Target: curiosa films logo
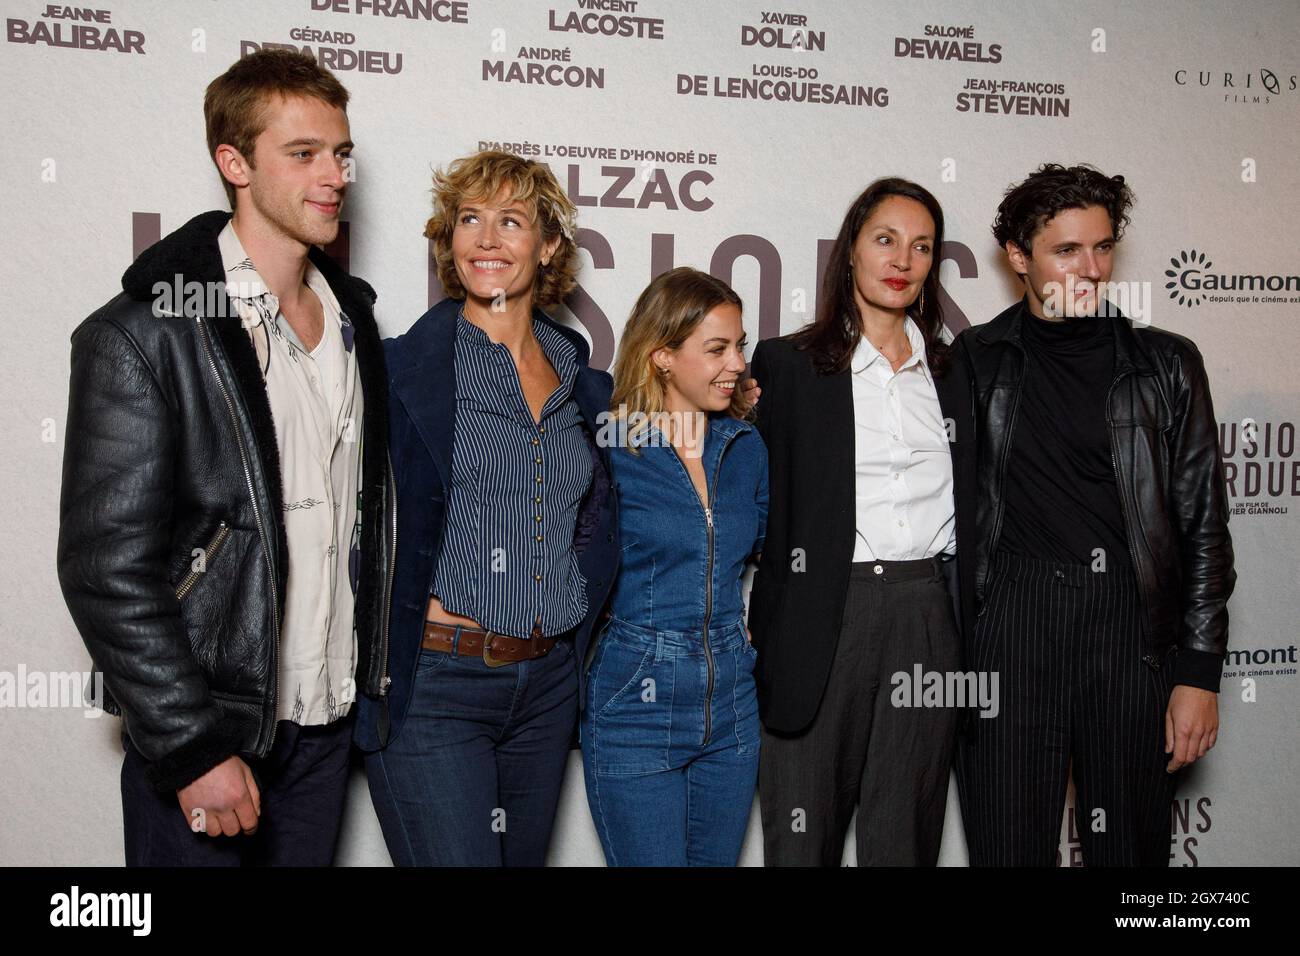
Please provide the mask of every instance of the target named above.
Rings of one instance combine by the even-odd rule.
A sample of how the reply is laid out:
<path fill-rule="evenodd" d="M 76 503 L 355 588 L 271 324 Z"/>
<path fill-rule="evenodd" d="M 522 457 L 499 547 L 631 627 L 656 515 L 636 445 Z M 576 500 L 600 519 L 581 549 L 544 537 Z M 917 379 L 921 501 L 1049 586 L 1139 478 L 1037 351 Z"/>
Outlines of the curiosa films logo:
<path fill-rule="evenodd" d="M 1204 303 L 1263 304 L 1300 303 L 1300 275 L 1216 271 L 1214 263 L 1203 250 L 1188 249 L 1169 259 L 1170 267 L 1165 270 L 1165 287 L 1170 297 L 1175 303 L 1191 308 Z"/>
<path fill-rule="evenodd" d="M 1268 105 L 1297 89 L 1297 74 L 1276 73 L 1273 69 L 1261 67 L 1257 70 L 1209 70 L 1180 68 L 1174 71 L 1173 78 L 1176 85 L 1185 88 L 1199 88 L 1221 96 L 1223 103 Z"/>

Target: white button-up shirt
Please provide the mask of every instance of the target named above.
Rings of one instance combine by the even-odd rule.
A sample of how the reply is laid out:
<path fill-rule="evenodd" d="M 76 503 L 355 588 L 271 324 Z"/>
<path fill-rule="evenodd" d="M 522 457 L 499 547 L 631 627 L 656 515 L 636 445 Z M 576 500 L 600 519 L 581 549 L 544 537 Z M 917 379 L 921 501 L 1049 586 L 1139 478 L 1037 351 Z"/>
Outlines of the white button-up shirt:
<path fill-rule="evenodd" d="M 910 560 L 931 557 L 942 552 L 956 553 L 952 468 L 947 429 L 926 360 L 923 336 L 911 318 L 905 318 L 905 330 L 913 353 L 896 372 L 864 335 L 851 358 L 851 375 L 855 428 L 856 534 L 853 562 Z"/>
<path fill-rule="evenodd" d="M 277 718 L 304 725 L 327 724 L 347 713 L 355 696 L 354 677 L 357 653 L 354 629 L 354 584 L 348 567 L 359 542 L 358 502 L 363 400 L 353 346 L 353 330 L 321 272 L 308 263 L 304 281 L 321 302 L 324 318 L 322 339 L 308 352 L 280 312 L 277 298 L 269 291 L 229 223 L 218 236 L 229 297 L 253 340 L 267 389 L 280 457 L 289 572 L 283 608 L 278 675 Z"/>

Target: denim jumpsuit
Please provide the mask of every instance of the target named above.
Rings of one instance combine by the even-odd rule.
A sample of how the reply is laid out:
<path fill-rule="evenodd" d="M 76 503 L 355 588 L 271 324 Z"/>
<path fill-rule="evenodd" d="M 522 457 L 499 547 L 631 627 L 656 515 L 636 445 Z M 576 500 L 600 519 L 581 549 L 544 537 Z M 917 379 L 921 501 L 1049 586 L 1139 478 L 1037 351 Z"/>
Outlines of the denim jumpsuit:
<path fill-rule="evenodd" d="M 634 439 L 637 455 L 622 441 L 611 452 L 612 471 L 620 502 L 621 564 L 611 600 L 611 615 L 587 671 L 586 709 L 581 722 L 581 743 L 589 805 L 609 865 L 735 865 L 741 849 L 755 792 L 760 736 L 754 673 L 756 652 L 746 638 L 741 581 L 746 560 L 763 548 L 768 504 L 767 452 L 759 433 L 749 424 L 721 413 L 710 417 L 702 454 L 710 507 L 704 507 L 681 459 L 656 429 L 644 431 Z"/>

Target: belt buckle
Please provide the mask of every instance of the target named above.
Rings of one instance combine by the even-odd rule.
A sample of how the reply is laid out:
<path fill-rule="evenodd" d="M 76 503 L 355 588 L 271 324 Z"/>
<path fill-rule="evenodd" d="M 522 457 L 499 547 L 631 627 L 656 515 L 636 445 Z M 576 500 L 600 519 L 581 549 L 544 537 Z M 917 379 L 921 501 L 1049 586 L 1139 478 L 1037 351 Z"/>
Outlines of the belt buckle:
<path fill-rule="evenodd" d="M 485 634 L 482 655 L 485 664 L 490 668 L 495 668 L 508 665 L 515 662 L 506 660 L 497 660 L 491 656 L 491 644 L 494 637 L 499 635 L 489 630 Z"/>

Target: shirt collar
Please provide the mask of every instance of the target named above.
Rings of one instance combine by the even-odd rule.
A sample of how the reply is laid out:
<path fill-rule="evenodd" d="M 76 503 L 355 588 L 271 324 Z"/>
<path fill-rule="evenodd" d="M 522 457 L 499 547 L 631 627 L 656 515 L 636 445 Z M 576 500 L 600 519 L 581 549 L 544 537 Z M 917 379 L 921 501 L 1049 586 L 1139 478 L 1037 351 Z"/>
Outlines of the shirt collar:
<path fill-rule="evenodd" d="M 746 421 L 735 418 L 729 411 L 706 413 L 708 417 L 707 426 L 709 433 L 716 438 L 725 440 L 738 433 L 753 430 L 753 425 Z M 629 444 L 635 447 L 643 447 L 649 444 L 653 436 L 660 436 L 656 441 L 660 447 L 670 447 L 670 443 L 659 428 L 652 422 L 629 439 Z"/>
<path fill-rule="evenodd" d="M 930 377 L 926 357 L 924 338 L 919 328 L 910 316 L 906 316 L 904 322 L 904 330 L 910 344 L 912 353 L 899 369 L 899 373 L 918 365 L 929 381 Z M 872 344 L 866 336 L 861 335 L 852 357 L 850 367 L 852 373 L 857 374 L 863 372 L 877 361 L 888 363 L 883 356 Z"/>
<path fill-rule="evenodd" d="M 571 388 L 578 372 L 577 353 L 572 344 L 561 334 L 533 314 L 533 333 L 544 353 L 560 380 L 565 394 Z M 459 341 L 476 349 L 485 351 L 506 348 L 499 343 L 493 342 L 485 331 L 467 318 L 462 307 L 457 314 L 457 337 Z"/>
<path fill-rule="evenodd" d="M 222 230 L 218 236 L 218 241 L 228 294 L 233 299 L 250 300 L 264 295 L 274 297 L 258 273 L 251 259 L 246 253 L 234 229 L 232 219 Z"/>
<path fill-rule="evenodd" d="M 232 218 L 217 236 L 225 276 L 226 292 L 231 299 L 249 302 L 260 298 L 269 306 L 271 313 L 278 316 L 278 299 L 268 288 L 241 243 L 234 229 Z M 342 327 L 351 325 L 344 315 L 329 284 L 317 267 L 308 260 L 303 281 L 320 299 L 326 315 L 334 314 Z M 250 327 L 261 323 L 260 311 L 253 309 L 244 321 Z"/>

